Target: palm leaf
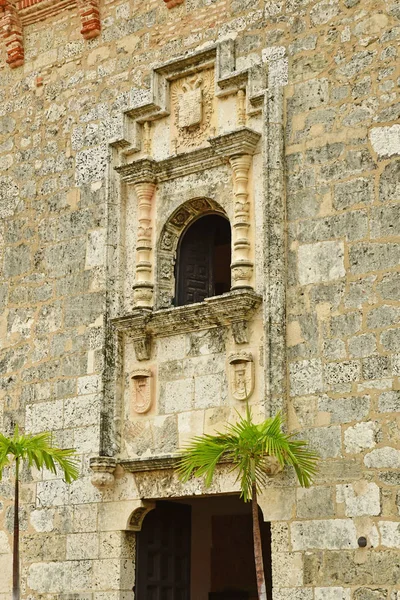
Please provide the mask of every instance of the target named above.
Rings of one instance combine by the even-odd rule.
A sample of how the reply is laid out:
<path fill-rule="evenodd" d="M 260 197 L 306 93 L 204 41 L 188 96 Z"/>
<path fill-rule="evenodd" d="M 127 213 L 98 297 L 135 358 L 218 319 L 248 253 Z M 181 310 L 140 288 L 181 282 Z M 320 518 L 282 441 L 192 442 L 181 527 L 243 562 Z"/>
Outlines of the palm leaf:
<path fill-rule="evenodd" d="M 227 424 L 224 433 L 218 432 L 214 435 L 207 434 L 195 437 L 184 449 L 178 468 L 178 475 L 185 483 L 191 476 L 204 477 L 206 486 L 211 484 L 217 464 L 224 460 L 232 463 L 232 471 L 236 471 L 243 499 L 248 502 L 252 496 L 252 487 L 254 483 L 258 492 L 267 485 L 268 480 L 267 467 L 267 457 L 275 457 L 283 468 L 286 464 L 294 468 L 299 484 L 304 487 L 309 487 L 317 470 L 316 466 L 318 459 L 317 453 L 310 449 L 305 441 L 294 439 L 294 434 L 286 434 L 283 430 L 283 421 L 279 412 L 275 417 L 267 419 L 258 425 L 254 423 L 250 407 L 247 404 L 245 416 L 238 414 L 237 422 Z"/>

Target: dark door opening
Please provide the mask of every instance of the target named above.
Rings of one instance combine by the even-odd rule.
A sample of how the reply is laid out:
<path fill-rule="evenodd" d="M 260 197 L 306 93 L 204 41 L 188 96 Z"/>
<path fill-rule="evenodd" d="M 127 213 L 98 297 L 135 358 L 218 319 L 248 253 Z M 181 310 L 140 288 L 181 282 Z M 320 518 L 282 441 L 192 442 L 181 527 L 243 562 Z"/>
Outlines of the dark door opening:
<path fill-rule="evenodd" d="M 220 215 L 211 214 L 200 218 L 193 223 L 183 235 L 178 248 L 176 267 L 176 305 L 179 306 L 203 301 L 205 298 L 229 292 L 231 285 L 231 273 L 230 269 L 231 255 L 231 233 L 229 221 Z"/>
<path fill-rule="evenodd" d="M 187 505 L 180 505 L 168 502 L 160 502 L 145 518 L 142 529 L 137 537 L 135 599 L 152 600 L 190 600 L 190 565 L 191 543 L 191 507 Z"/>
<path fill-rule="evenodd" d="M 254 559 L 251 511 L 250 504 L 245 504 L 236 496 L 222 496 L 210 498 L 196 498 L 170 502 L 158 502 L 156 508 L 147 515 L 137 539 L 136 590 L 135 600 L 257 600 L 257 590 Z M 260 518 L 267 592 L 272 592 L 270 524 Z"/>

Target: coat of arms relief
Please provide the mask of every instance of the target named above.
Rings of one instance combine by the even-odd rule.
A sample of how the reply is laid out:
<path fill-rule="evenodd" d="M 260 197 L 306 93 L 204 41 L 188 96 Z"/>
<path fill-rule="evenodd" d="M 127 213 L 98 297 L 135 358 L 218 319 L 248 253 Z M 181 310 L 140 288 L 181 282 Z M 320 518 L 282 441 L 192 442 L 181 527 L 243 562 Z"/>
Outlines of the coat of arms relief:
<path fill-rule="evenodd" d="M 146 369 L 135 370 L 131 375 L 132 391 L 132 408 L 135 413 L 140 414 L 146 413 L 151 408 L 152 400 L 152 372 Z"/>
<path fill-rule="evenodd" d="M 175 81 L 171 85 L 171 109 L 173 117 L 174 132 L 173 141 L 174 149 L 176 152 L 190 149 L 203 143 L 210 135 L 214 96 L 213 92 L 214 70 L 208 69 Z"/>
<path fill-rule="evenodd" d="M 252 354 L 244 351 L 233 354 L 229 356 L 230 372 L 230 383 L 232 396 L 237 400 L 248 400 L 254 391 L 255 380 L 254 363 Z"/>

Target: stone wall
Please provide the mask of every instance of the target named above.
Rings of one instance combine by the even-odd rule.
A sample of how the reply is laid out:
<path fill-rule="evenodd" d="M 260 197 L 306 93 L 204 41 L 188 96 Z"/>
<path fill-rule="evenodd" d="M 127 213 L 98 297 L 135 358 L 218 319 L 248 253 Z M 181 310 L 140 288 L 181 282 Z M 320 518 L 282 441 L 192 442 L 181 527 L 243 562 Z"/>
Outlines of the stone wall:
<path fill-rule="evenodd" d="M 276 476 L 260 501 L 266 519 L 272 521 L 275 600 L 397 600 L 400 596 L 400 385 L 400 243 L 400 119 L 398 42 L 400 33 L 400 9 L 395 0 L 189 0 L 169 10 L 161 0 L 125 2 L 101 4 L 102 35 L 92 40 L 81 39 L 79 15 L 67 10 L 24 28 L 25 65 L 11 70 L 2 47 L 0 79 L 0 429 L 10 434 L 16 421 L 29 432 L 51 430 L 58 445 L 76 447 L 81 457 L 81 478 L 69 487 L 58 477 L 32 472 L 23 474 L 21 521 L 23 597 L 30 600 L 131 600 L 134 575 L 134 527 L 129 519 L 142 500 L 206 493 L 197 481 L 182 487 L 170 470 L 136 474 L 117 467 L 115 488 L 101 493 L 90 482 L 89 458 L 105 450 L 117 453 L 118 439 L 103 440 L 113 418 L 122 431 L 110 400 L 112 351 L 108 319 L 130 311 L 126 298 L 133 279 L 122 271 L 114 232 L 121 230 L 117 208 L 124 199 L 118 177 L 110 171 L 119 150 L 108 142 L 121 138 L 121 115 L 141 100 L 147 100 L 152 68 L 212 43 L 234 39 L 236 71 L 259 65 L 268 70 L 268 85 L 277 97 L 277 84 L 287 83 L 283 89 L 285 139 L 280 139 L 280 114 L 268 126 L 259 114 L 253 126 L 265 134 L 263 170 L 270 172 L 258 198 L 257 219 L 266 221 L 263 264 L 256 260 L 256 277 L 264 290 L 263 274 L 273 278 L 286 267 L 286 350 L 271 342 L 283 313 L 284 293 L 278 286 L 264 317 L 264 377 L 267 396 L 257 392 L 259 418 L 283 405 L 290 430 L 298 430 L 319 450 L 322 458 L 316 484 L 307 491 L 296 487 L 291 472 Z M 201 356 L 213 360 L 221 379 L 221 404 L 209 427 L 221 422 L 234 403 L 226 401 L 225 330 L 215 330 L 209 339 L 193 333 L 168 345 L 160 340 L 155 365 L 165 375 L 158 393 L 157 414 L 151 416 L 164 430 L 160 447 L 145 441 L 143 453 L 170 454 L 188 435 L 200 432 L 195 390 L 189 407 L 186 388 L 180 396 L 183 361 L 175 377 L 171 362 L 185 359 L 187 370 Z M 10 474 L 6 473 L 0 485 L 0 600 L 9 600 L 11 579 L 12 488 Z M 223 471 L 210 493 L 237 491 L 233 478 Z M 177 196 L 159 213 L 158 232 L 180 201 Z M 281 208 L 275 198 L 285 198 L 285 241 L 281 243 Z M 285 150 L 285 164 L 270 151 L 272 138 Z M 135 456 L 140 439 L 137 429 L 130 434 L 136 447 L 123 455 Z M 135 203 L 127 221 L 134 239 Z M 126 430 L 132 428 L 128 412 L 121 412 Z M 169 406 L 171 388 L 181 407 Z M 367 536 L 367 549 L 358 548 L 358 537 Z M 279 187 L 283 170 L 287 176 L 284 190 Z M 122 436 L 121 446 L 130 444 L 129 434 Z M 229 124 L 229 110 L 219 116 Z"/>

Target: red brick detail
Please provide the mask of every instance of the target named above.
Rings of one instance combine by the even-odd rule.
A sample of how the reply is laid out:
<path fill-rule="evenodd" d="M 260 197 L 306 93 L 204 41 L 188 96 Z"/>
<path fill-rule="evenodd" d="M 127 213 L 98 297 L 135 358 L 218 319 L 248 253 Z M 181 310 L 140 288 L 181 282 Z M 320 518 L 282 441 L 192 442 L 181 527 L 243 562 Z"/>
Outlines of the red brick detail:
<path fill-rule="evenodd" d="M 168 9 L 170 9 L 176 6 L 184 3 L 184 0 L 164 0 Z"/>
<path fill-rule="evenodd" d="M 22 65 L 24 61 L 23 32 L 23 28 L 16 5 L 13 0 L 0 0 L 0 36 L 4 39 L 7 53 L 7 62 L 12 69 Z"/>
<path fill-rule="evenodd" d="M 82 25 L 81 33 L 85 39 L 90 39 L 95 37 L 99 35 L 101 30 L 101 25 L 99 8 L 99 4 L 98 0 L 78 0 L 78 4 Z"/>

